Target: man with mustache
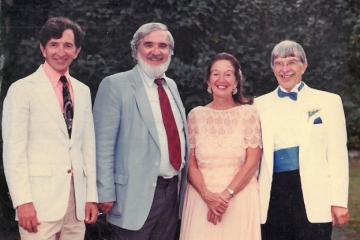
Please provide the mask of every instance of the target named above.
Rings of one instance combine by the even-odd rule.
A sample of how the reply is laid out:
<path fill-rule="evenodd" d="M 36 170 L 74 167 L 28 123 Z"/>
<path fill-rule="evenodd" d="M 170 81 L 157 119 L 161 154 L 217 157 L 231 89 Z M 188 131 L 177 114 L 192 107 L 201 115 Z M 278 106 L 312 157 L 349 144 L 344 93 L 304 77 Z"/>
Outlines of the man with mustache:
<path fill-rule="evenodd" d="M 348 156 L 346 144 L 347 140 L 345 118 L 341 98 L 335 94 L 314 89 L 306 85 L 302 80 L 303 75 L 307 68 L 307 60 L 304 50 L 301 45 L 293 41 L 286 40 L 277 44 L 274 48 L 271 55 L 271 66 L 279 85 L 275 90 L 256 99 L 256 104 L 260 114 L 263 144 L 263 154 L 259 176 L 262 235 L 262 240 L 331 240 L 332 225 L 342 226 L 349 221 L 349 213 L 347 208 L 348 198 Z"/>
<path fill-rule="evenodd" d="M 111 223 L 113 239 L 121 239 L 142 240 L 147 239 L 168 240 L 175 239 L 179 209 L 178 185 L 183 187 L 186 181 L 186 160 L 188 156 L 186 119 L 183 105 L 175 82 L 169 78 L 165 74 L 170 62 L 174 47 L 174 41 L 172 36 L 165 25 L 160 23 L 148 23 L 141 26 L 135 33 L 131 42 L 132 54 L 137 64 L 134 68 L 126 72 L 118 73 L 104 78 L 99 87 L 94 106 L 94 117 L 97 147 L 97 182 L 99 197 L 99 207 L 104 213 L 108 213 L 107 220 Z"/>

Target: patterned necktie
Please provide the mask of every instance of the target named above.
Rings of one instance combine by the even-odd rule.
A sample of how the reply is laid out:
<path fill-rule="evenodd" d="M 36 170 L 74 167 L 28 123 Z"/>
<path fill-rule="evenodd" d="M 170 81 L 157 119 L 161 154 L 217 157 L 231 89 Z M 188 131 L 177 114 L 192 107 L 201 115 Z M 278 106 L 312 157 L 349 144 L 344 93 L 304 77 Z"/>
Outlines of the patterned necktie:
<path fill-rule="evenodd" d="M 60 79 L 63 85 L 63 113 L 69 136 L 69 138 L 71 138 L 72 126 L 73 117 L 74 113 L 73 110 L 73 106 L 69 89 L 67 84 L 67 80 L 65 76 L 61 76 Z"/>
<path fill-rule="evenodd" d="M 155 78 L 155 82 L 158 86 L 158 90 L 160 105 L 163 121 L 167 136 L 170 162 L 174 168 L 174 169 L 179 170 L 181 165 L 181 150 L 179 134 L 171 106 L 167 95 L 163 86 L 164 78 L 156 79 Z"/>

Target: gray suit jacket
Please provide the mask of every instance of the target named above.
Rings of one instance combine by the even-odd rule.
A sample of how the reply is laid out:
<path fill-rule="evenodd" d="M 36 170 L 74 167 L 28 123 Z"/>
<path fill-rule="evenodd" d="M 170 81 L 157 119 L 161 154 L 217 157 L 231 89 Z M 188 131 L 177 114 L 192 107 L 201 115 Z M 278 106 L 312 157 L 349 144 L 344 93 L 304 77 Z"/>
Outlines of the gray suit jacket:
<path fill-rule="evenodd" d="M 97 182 L 99 198 L 99 202 L 116 202 L 108 217 L 108 221 L 120 227 L 131 230 L 137 230 L 142 227 L 149 213 L 152 203 L 160 166 L 156 163 L 160 158 L 159 141 L 151 108 L 140 74 L 135 66 L 132 70 L 112 75 L 105 78 L 101 83 L 98 90 L 94 106 L 94 120 L 96 136 L 97 164 Z M 185 158 L 187 161 L 189 153 L 186 118 L 184 108 L 175 83 L 172 79 L 167 78 L 167 82 L 181 115 L 185 129 L 186 149 Z M 180 205 L 182 205 L 187 175 L 187 163 L 182 170 L 180 193 Z"/>

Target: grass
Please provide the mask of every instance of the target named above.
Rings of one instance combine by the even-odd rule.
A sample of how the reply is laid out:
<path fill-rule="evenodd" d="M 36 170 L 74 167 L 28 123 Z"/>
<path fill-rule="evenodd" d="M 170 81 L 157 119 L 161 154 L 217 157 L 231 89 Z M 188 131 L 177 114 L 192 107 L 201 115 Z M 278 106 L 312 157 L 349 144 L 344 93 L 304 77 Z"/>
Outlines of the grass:
<path fill-rule="evenodd" d="M 350 210 L 352 218 L 351 219 L 350 226 L 353 227 L 360 228 L 360 176 L 360 158 L 356 160 L 358 161 L 352 161 L 350 171 L 350 180 L 351 178 L 350 185 L 350 196 L 349 200 Z"/>
<path fill-rule="evenodd" d="M 360 186 L 359 188 L 360 182 L 360 156 L 350 159 L 350 174 L 349 197 L 349 209 L 351 217 L 349 224 L 343 229 L 334 229 L 333 240 L 347 240 L 360 239 Z"/>

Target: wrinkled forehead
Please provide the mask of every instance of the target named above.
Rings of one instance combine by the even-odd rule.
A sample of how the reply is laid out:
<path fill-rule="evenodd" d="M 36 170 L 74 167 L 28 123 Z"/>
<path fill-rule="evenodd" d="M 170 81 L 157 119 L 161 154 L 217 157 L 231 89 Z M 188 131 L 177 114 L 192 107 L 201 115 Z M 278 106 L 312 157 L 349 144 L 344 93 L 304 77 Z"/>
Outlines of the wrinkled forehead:
<path fill-rule="evenodd" d="M 156 29 L 156 30 L 150 32 L 146 34 L 141 37 L 139 42 L 142 43 L 163 43 L 167 44 L 171 46 L 171 40 L 167 31 L 161 30 Z"/>

